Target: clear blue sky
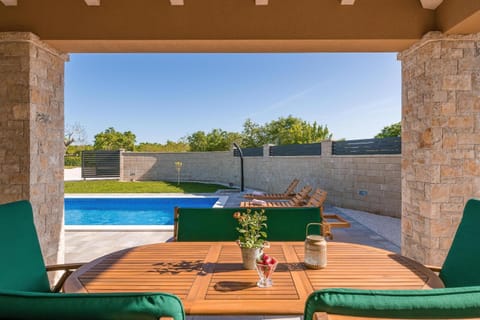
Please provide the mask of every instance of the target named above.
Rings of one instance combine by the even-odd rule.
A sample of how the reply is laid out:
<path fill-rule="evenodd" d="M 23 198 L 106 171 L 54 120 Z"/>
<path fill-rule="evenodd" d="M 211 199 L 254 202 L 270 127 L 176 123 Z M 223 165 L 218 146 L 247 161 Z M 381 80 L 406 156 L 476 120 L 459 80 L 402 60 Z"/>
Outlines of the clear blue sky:
<path fill-rule="evenodd" d="M 70 54 L 70 62 L 66 63 L 65 88 L 65 120 L 67 124 L 78 123 L 86 129 L 89 143 L 93 141 L 95 135 L 111 126 L 121 132 L 129 130 L 136 134 L 137 142 L 153 142 L 164 143 L 168 140 L 175 141 L 198 130 L 208 132 L 214 128 L 240 132 L 247 117 L 260 124 L 291 115 L 327 126 L 335 138 L 358 139 L 371 138 L 386 126 L 401 120 L 401 74 L 400 63 L 393 53 L 307 53 L 302 54 Z"/>

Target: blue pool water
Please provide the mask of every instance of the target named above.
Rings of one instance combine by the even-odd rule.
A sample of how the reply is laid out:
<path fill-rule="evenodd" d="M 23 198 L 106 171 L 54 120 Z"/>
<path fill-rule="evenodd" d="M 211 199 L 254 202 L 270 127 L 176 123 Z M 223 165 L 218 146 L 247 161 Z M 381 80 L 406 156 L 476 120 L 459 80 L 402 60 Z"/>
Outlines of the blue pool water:
<path fill-rule="evenodd" d="M 65 225 L 173 225 L 174 207 L 185 207 L 204 208 L 213 207 L 219 197 L 197 197 L 195 198 L 65 198 Z"/>

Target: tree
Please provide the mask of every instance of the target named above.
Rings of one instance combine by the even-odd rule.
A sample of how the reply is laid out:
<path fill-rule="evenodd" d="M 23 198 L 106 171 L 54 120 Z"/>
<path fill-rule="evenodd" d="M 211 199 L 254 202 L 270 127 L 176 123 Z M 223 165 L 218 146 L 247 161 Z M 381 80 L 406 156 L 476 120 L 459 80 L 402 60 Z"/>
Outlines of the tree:
<path fill-rule="evenodd" d="M 247 119 L 243 125 L 242 138 L 242 143 L 243 147 L 254 147 L 261 146 L 268 143 L 268 137 L 264 127 L 254 122 L 250 119 Z"/>
<path fill-rule="evenodd" d="M 133 151 L 135 146 L 136 136 L 131 131 L 127 131 L 122 133 L 117 131 L 112 127 L 111 127 L 102 132 L 96 135 L 95 134 L 94 150 L 113 150 L 124 149 L 129 151 Z"/>
<path fill-rule="evenodd" d="M 285 118 L 281 117 L 262 126 L 255 123 L 248 119 L 244 124 L 243 137 L 243 147 L 258 147 L 268 143 L 275 144 L 300 144 L 313 143 L 332 138 L 332 135 L 329 131 L 327 126 L 318 125 L 316 122 L 310 123 L 299 118 L 293 117 L 291 115 Z"/>
<path fill-rule="evenodd" d="M 186 138 L 189 144 L 191 152 L 192 151 L 207 151 L 207 139 L 206 135 L 204 131 L 197 131 Z"/>
<path fill-rule="evenodd" d="M 376 135 L 375 138 L 397 137 L 399 137 L 401 136 L 401 122 L 400 122 L 384 127 L 381 131 L 381 132 Z"/>
<path fill-rule="evenodd" d="M 135 151 L 142 152 L 185 152 L 190 150 L 190 148 L 187 142 L 181 141 L 176 142 L 168 140 L 166 144 L 154 143 L 143 142 L 135 146 Z"/>
<path fill-rule="evenodd" d="M 203 131 L 198 131 L 192 134 L 186 138 L 190 146 L 190 151 L 225 151 L 230 150 L 234 142 L 239 143 L 241 142 L 242 138 L 241 134 L 234 132 L 228 132 L 221 129 L 214 129 L 210 132 L 206 133 Z"/>
<path fill-rule="evenodd" d="M 80 156 L 82 151 L 91 150 L 95 149 L 90 145 L 71 145 L 67 147 L 66 151 L 66 155 L 71 156 L 75 155 L 76 156 Z"/>
<path fill-rule="evenodd" d="M 65 126 L 64 143 L 65 149 L 66 149 L 71 145 L 75 143 L 76 144 L 85 144 L 85 143 L 87 139 L 86 129 L 77 122 L 72 125 L 68 124 Z"/>

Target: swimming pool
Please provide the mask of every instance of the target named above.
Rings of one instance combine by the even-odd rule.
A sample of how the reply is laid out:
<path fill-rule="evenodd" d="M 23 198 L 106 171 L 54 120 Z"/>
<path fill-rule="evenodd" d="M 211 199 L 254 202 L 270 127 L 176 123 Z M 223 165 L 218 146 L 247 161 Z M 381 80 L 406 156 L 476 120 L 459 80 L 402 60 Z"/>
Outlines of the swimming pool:
<path fill-rule="evenodd" d="M 173 225 L 174 207 L 187 207 L 204 208 L 221 206 L 222 202 L 220 197 L 195 196 L 197 197 L 91 197 L 65 197 L 65 226 L 159 226 L 169 226 Z"/>

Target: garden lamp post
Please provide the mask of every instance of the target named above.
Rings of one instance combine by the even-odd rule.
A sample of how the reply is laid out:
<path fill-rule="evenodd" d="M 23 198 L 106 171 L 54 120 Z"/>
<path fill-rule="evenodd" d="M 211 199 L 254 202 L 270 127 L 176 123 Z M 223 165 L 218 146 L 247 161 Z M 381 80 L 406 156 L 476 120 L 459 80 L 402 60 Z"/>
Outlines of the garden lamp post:
<path fill-rule="evenodd" d="M 176 160 L 175 165 L 177 172 L 177 185 L 180 185 L 180 175 L 181 169 L 183 165 L 184 164 L 180 161 L 177 161 Z"/>

